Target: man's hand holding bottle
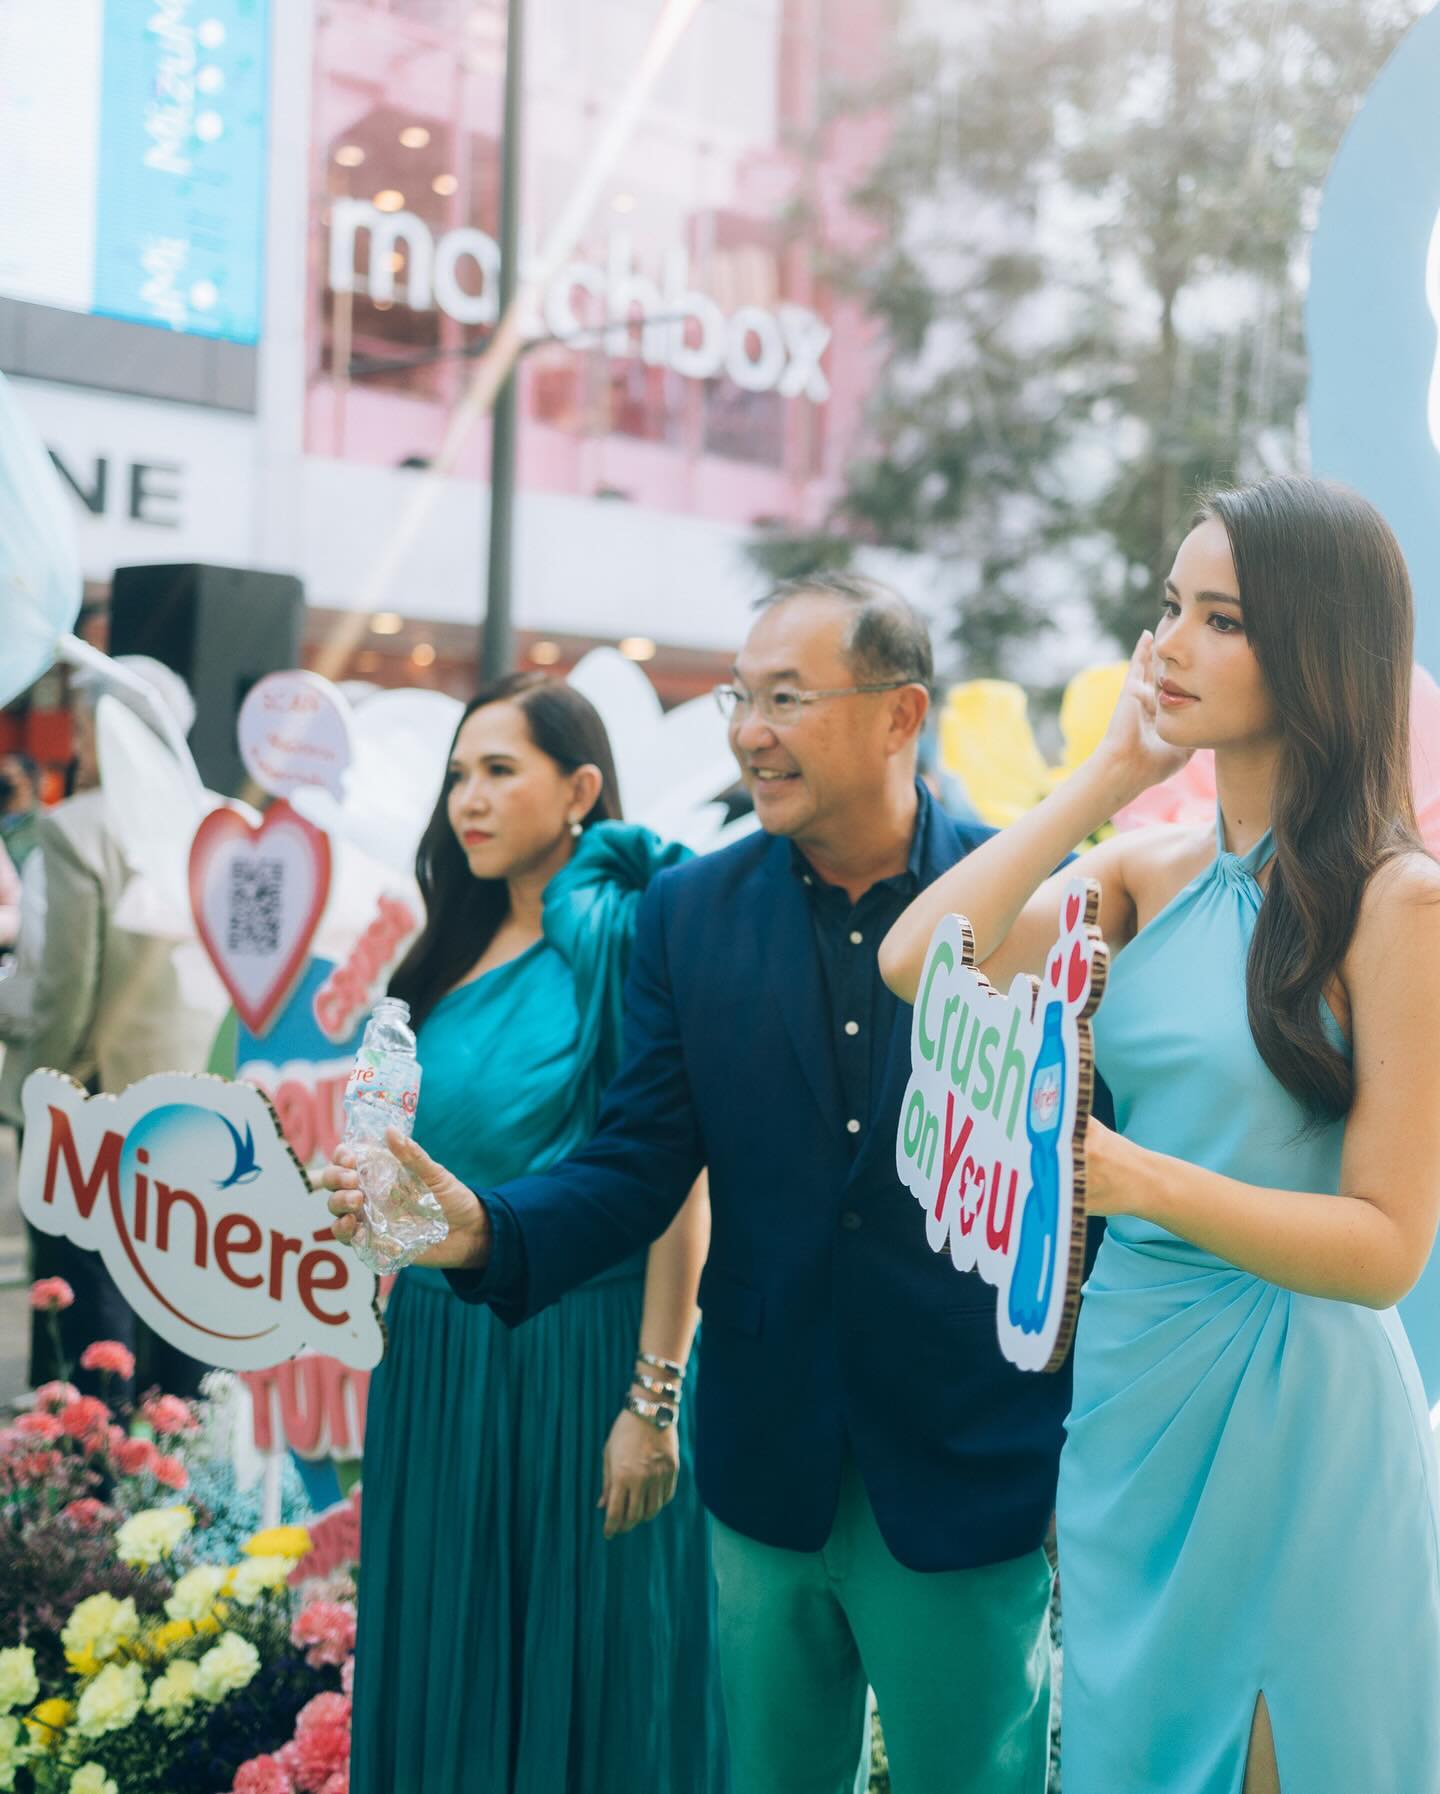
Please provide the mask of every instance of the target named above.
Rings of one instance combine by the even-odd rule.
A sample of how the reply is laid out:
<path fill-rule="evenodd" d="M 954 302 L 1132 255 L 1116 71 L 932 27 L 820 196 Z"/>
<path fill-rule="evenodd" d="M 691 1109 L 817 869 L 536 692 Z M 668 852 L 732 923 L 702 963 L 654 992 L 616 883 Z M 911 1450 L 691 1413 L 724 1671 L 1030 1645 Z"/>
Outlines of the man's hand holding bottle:
<path fill-rule="evenodd" d="M 404 1170 L 422 1182 L 439 1205 L 450 1230 L 444 1240 L 426 1249 L 414 1263 L 440 1269 L 482 1270 L 490 1259 L 491 1231 L 488 1213 L 475 1193 L 436 1162 L 411 1139 L 392 1126 L 385 1134 L 385 1143 Z M 335 1219 L 333 1234 L 342 1244 L 352 1245 L 362 1224 L 363 1199 L 353 1151 L 340 1145 L 332 1162 L 324 1166 L 313 1181 L 315 1188 L 329 1191 L 328 1207 Z"/>

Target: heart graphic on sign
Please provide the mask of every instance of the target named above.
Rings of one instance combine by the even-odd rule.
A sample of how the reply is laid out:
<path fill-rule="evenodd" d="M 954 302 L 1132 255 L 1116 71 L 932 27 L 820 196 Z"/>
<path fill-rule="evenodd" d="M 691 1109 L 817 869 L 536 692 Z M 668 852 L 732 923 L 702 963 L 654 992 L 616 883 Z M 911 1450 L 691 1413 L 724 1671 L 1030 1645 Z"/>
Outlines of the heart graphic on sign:
<path fill-rule="evenodd" d="M 264 1034 L 306 966 L 309 950 L 328 899 L 332 868 L 329 837 L 281 801 L 270 807 L 256 828 L 237 811 L 222 807 L 207 814 L 196 832 L 189 856 L 189 896 L 197 932 L 242 1021 L 253 1035 Z"/>

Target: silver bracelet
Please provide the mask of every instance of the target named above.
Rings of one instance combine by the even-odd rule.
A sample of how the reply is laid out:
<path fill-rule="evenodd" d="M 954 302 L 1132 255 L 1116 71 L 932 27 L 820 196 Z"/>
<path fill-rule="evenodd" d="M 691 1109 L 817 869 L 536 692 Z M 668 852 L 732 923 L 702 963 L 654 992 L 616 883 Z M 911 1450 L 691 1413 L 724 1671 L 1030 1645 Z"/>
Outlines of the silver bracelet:
<path fill-rule="evenodd" d="M 636 1353 L 636 1362 L 664 1372 L 677 1381 L 683 1381 L 686 1374 L 685 1366 L 659 1356 L 644 1351 Z"/>
<path fill-rule="evenodd" d="M 632 1384 L 641 1387 L 651 1395 L 676 1404 L 680 1402 L 683 1392 L 680 1383 L 656 1379 L 637 1372 L 632 1375 Z"/>
<path fill-rule="evenodd" d="M 669 1404 L 645 1400 L 632 1394 L 627 1394 L 624 1405 L 625 1410 L 635 1415 L 661 1431 L 667 1430 L 675 1425 L 678 1417 L 677 1409 Z"/>

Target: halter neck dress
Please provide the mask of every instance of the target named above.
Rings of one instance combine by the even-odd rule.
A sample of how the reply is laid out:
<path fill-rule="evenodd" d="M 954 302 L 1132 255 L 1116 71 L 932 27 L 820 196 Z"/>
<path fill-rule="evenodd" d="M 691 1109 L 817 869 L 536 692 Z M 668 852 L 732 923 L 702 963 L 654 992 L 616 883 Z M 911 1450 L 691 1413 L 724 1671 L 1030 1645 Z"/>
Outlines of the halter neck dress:
<path fill-rule="evenodd" d="M 1060 1468 L 1058 1514 L 1064 1637 L 1063 1790 L 1077 1794 L 1240 1794 L 1256 1697 L 1267 1699 L 1283 1794 L 1435 1794 L 1440 1788 L 1440 1484 L 1425 1397 L 1411 1349 L 1397 1314 L 1283 1290 L 1133 1215 L 1113 1216 L 1086 1289 L 1076 1336 L 1073 1406 Z M 1093 1026 L 1097 1068 L 1113 1091 L 1118 1131 L 1141 1145 L 1264 1188 L 1337 1193 L 1345 1122 L 1305 1131 L 1305 1114 L 1260 1058 L 1247 1023 L 1245 963 L 1263 893 L 1255 878 L 1273 852 L 1268 832 L 1244 857 L 1226 851 L 1220 824 L 1215 859 L 1117 955 Z"/>

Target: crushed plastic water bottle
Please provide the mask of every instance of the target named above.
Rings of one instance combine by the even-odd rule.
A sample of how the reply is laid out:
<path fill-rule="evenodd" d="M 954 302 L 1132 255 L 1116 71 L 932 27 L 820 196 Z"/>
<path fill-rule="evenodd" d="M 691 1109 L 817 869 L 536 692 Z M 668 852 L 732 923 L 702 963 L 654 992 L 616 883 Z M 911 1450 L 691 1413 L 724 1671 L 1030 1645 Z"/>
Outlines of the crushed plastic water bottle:
<path fill-rule="evenodd" d="M 342 1143 L 353 1151 L 363 1199 L 362 1221 L 352 1245 L 359 1259 L 382 1276 L 403 1268 L 449 1233 L 438 1203 L 420 1180 L 404 1168 L 385 1144 L 385 1131 L 392 1126 L 408 1137 L 413 1131 L 421 1074 L 407 1003 L 387 996 L 377 1004 L 369 1020 L 344 1094 L 345 1128 Z"/>

